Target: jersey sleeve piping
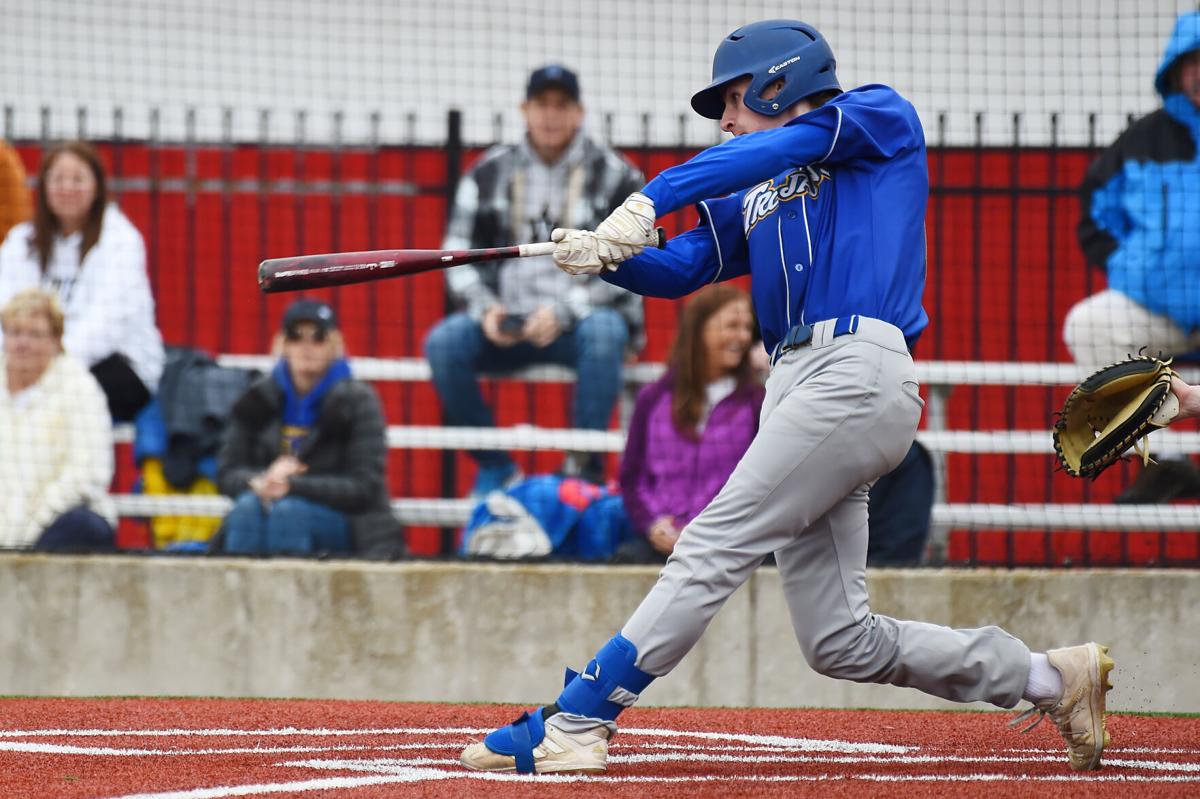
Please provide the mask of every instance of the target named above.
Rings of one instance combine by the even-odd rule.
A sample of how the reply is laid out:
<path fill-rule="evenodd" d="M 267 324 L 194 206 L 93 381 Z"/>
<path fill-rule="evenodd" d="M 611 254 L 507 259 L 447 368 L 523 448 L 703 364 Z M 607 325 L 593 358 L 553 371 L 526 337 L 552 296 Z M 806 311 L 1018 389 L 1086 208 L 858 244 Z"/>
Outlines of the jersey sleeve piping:
<path fill-rule="evenodd" d="M 817 162 L 823 162 L 831 156 L 839 138 L 842 124 L 843 113 L 841 108 L 834 106 L 837 113 L 837 120 L 831 143 L 828 150 Z"/>
<path fill-rule="evenodd" d="M 712 213 L 707 204 L 707 201 L 702 201 L 698 204 L 705 210 L 706 223 L 713 240 L 716 251 L 718 267 L 716 272 L 710 282 L 714 283 L 718 281 L 724 268 L 724 260 L 721 248 L 720 240 L 712 221 Z"/>

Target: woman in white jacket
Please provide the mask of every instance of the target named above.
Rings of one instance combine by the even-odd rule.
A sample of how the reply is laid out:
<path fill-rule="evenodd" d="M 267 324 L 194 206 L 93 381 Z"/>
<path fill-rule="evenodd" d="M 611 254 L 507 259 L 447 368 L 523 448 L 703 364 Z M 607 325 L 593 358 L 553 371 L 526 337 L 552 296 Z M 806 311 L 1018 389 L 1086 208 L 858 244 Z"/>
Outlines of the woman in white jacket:
<path fill-rule="evenodd" d="M 155 322 L 154 303 L 147 275 L 145 247 L 141 234 L 116 206 L 108 204 L 104 169 L 93 147 L 79 141 L 60 144 L 45 153 L 39 174 L 39 191 L 33 221 L 14 226 L 0 247 L 0 306 L 22 289 L 39 286 L 56 293 L 67 316 L 63 341 L 66 352 L 88 367 L 103 388 L 114 420 L 131 420 L 156 390 L 165 360 L 161 336 Z"/>
<path fill-rule="evenodd" d="M 53 293 L 31 288 L 19 293 L 0 309 L 0 326 L 5 334 L 0 358 L 0 449 L 0 547 L 30 547 L 47 550 L 93 550 L 113 547 L 115 516 L 107 491 L 114 472 L 112 426 L 104 397 L 97 382 L 83 366 L 62 351 L 64 316 Z"/>

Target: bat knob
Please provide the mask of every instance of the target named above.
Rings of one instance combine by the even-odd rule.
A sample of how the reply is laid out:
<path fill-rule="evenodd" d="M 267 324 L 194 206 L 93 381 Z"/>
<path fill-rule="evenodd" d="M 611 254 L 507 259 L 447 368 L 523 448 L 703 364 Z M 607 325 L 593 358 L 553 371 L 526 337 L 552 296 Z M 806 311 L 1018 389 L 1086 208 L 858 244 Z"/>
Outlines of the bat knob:
<path fill-rule="evenodd" d="M 666 229 L 660 226 L 656 228 L 657 240 L 656 248 L 661 249 L 665 247 L 667 240 Z"/>

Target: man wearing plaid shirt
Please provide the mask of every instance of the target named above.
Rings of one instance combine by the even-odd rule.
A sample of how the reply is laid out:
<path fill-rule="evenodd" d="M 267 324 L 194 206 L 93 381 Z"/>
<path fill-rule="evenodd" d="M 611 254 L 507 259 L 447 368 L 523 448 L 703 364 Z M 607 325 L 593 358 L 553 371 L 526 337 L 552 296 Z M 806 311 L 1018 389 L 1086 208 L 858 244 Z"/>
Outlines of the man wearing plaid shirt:
<path fill-rule="evenodd" d="M 627 354 L 641 348 L 643 323 L 641 298 L 595 277 L 581 280 L 559 270 L 549 256 L 459 266 L 446 272 L 449 293 L 462 308 L 433 327 L 425 343 L 425 351 L 448 424 L 489 428 L 495 421 L 479 390 L 478 373 L 504 373 L 535 364 L 559 364 L 577 371 L 571 423 L 581 429 L 606 430 L 621 384 L 621 368 Z M 531 73 L 522 109 L 528 132 L 518 144 L 495 146 L 463 177 L 457 189 L 443 249 L 489 248 L 548 240 L 555 227 L 590 228 L 605 218 L 628 194 L 644 185 L 643 175 L 618 153 L 588 137 L 581 129 L 584 114 L 577 75 L 560 65 L 547 65 Z M 478 498 L 514 482 L 521 475 L 506 451 L 471 451 L 480 468 L 472 495 Z M 603 480 L 603 461 L 568 452 L 566 471 L 597 481 Z"/>

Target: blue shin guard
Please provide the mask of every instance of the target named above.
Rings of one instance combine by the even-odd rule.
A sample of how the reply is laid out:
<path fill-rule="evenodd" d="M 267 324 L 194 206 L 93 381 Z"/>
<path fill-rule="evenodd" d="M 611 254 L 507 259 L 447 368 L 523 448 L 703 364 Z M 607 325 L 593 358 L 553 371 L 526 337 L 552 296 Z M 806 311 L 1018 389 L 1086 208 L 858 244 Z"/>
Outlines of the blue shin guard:
<path fill-rule="evenodd" d="M 633 643 L 619 634 L 606 643 L 581 674 L 568 671 L 566 686 L 555 703 L 561 711 L 583 717 L 614 721 L 619 713 L 636 702 L 641 692 L 656 678 L 636 668 L 637 650 Z"/>
<path fill-rule="evenodd" d="M 493 752 L 514 757 L 517 773 L 535 773 L 533 750 L 545 737 L 544 717 L 559 711 L 583 717 L 613 722 L 620 712 L 635 703 L 639 695 L 655 677 L 634 667 L 638 651 L 632 643 L 619 634 L 605 645 L 580 674 L 568 669 L 565 687 L 554 706 L 523 713 L 516 721 L 489 734 L 483 743 Z"/>

